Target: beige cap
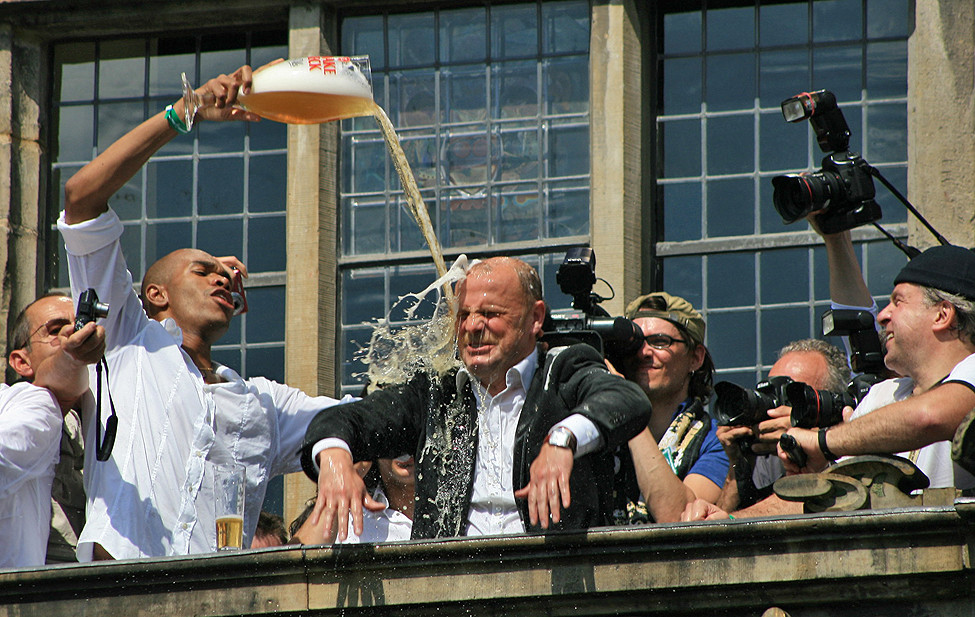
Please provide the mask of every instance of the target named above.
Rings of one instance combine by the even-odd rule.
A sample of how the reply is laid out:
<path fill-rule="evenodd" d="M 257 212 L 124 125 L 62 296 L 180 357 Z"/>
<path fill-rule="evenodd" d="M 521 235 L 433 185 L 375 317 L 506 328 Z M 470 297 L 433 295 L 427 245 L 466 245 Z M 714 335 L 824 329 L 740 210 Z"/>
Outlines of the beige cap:
<path fill-rule="evenodd" d="M 688 334 L 695 344 L 700 345 L 704 343 L 706 325 L 702 315 L 684 298 L 663 292 L 657 292 L 637 297 L 627 305 L 623 316 L 631 319 L 655 317 L 672 322 Z"/>

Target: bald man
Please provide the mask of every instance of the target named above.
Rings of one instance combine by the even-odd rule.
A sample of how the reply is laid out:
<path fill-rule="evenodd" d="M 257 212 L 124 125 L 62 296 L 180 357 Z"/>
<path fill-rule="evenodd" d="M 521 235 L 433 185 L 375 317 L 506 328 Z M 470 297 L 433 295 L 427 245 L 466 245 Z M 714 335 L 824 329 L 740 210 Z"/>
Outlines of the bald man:
<path fill-rule="evenodd" d="M 295 389 L 258 377 L 244 380 L 235 370 L 212 361 L 211 348 L 228 329 L 235 312 L 230 287 L 235 270 L 246 277 L 246 267 L 234 257 L 216 257 L 197 249 L 182 249 L 165 256 L 150 267 L 143 280 L 141 299 L 136 294 L 118 241 L 124 228 L 106 202 L 164 145 L 183 131 L 181 99 L 127 133 L 74 175 L 65 185 L 65 210 L 58 223 L 67 250 L 73 295 L 91 286 L 112 309 L 104 321 L 111 390 L 118 413 L 118 437 L 110 460 L 85 466 L 88 520 L 79 540 L 78 560 L 182 555 L 216 550 L 213 467 L 233 464 L 245 467 L 246 478 L 243 546 L 250 545 L 270 478 L 301 469 L 296 453 L 312 416 L 338 401 L 325 397 L 310 397 Z M 196 92 L 217 102 L 199 111 L 196 120 L 252 120 L 257 117 L 233 106 L 239 91 L 250 86 L 251 70 L 246 65 L 230 76 L 215 77 Z"/>

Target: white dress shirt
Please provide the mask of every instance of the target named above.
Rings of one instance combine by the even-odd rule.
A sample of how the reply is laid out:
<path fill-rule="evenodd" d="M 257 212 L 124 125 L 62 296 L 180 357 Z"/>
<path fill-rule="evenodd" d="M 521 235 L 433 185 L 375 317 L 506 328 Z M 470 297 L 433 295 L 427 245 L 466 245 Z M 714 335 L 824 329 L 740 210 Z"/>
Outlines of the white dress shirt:
<path fill-rule="evenodd" d="M 58 462 L 62 425 L 62 416 L 59 404 L 53 394 L 46 389 L 22 382 L 11 386 L 0 384 L 0 547 L 0 568 L 40 566 L 44 564 L 51 522 L 51 492 L 56 463 Z"/>
<path fill-rule="evenodd" d="M 506 372 L 506 388 L 494 397 L 463 367 L 457 373 L 458 391 L 463 387 L 463 381 L 470 380 L 478 406 L 478 450 L 475 464 L 473 492 L 465 535 L 493 535 L 525 532 L 525 524 L 521 519 L 513 493 L 521 487 L 512 487 L 515 439 L 520 414 L 537 367 L 538 354 L 534 351 Z M 576 458 L 601 447 L 601 436 L 592 421 L 578 413 L 554 425 L 568 427 L 577 438 Z"/>
<path fill-rule="evenodd" d="M 240 464 L 246 468 L 246 482 L 243 545 L 249 547 L 270 478 L 301 469 L 296 455 L 310 420 L 319 410 L 337 403 L 333 398 L 308 396 L 298 390 L 263 378 L 243 379 L 229 367 L 217 366 L 217 372 L 227 383 L 205 384 L 201 374 L 181 346 L 182 334 L 172 319 L 159 322 L 148 319 L 135 292 L 118 242 L 123 227 L 114 212 L 108 211 L 95 219 L 68 226 L 62 216 L 58 224 L 66 245 L 73 296 L 77 297 L 85 288 L 95 288 L 101 301 L 110 304 L 109 316 L 100 322 L 106 329 L 106 357 L 110 370 L 112 394 L 118 416 L 118 434 L 110 461 L 96 462 L 93 447 L 87 447 L 84 476 L 87 499 L 87 522 L 79 539 L 78 558 L 83 561 L 91 560 L 93 543 L 98 543 L 117 559 L 210 552 L 216 549 L 212 465 Z M 94 413 L 85 418 L 86 442 L 94 445 Z"/>

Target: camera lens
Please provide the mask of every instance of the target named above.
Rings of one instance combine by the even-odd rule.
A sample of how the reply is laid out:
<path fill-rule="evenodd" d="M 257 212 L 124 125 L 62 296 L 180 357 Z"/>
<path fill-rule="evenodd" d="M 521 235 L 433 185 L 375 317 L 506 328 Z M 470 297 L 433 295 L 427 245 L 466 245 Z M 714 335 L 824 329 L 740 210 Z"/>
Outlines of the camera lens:
<path fill-rule="evenodd" d="M 714 411 L 719 424 L 729 426 L 746 426 L 756 424 L 769 418 L 767 411 L 780 405 L 775 398 L 759 391 L 746 389 L 729 382 L 718 382 L 714 387 L 717 398 Z"/>
<path fill-rule="evenodd" d="M 796 382 L 786 386 L 786 396 L 792 409 L 791 416 L 791 421 L 794 426 L 801 428 L 829 427 L 842 421 L 842 411 L 845 406 L 855 406 L 856 402 L 849 394 L 845 393 L 840 394 L 825 390 L 819 391 L 804 383 Z"/>
<path fill-rule="evenodd" d="M 776 210 L 787 224 L 797 221 L 816 209 L 816 205 L 822 192 L 820 188 L 821 182 L 810 174 L 789 174 L 781 176 L 776 176 L 771 180 L 774 188 L 773 203 Z"/>

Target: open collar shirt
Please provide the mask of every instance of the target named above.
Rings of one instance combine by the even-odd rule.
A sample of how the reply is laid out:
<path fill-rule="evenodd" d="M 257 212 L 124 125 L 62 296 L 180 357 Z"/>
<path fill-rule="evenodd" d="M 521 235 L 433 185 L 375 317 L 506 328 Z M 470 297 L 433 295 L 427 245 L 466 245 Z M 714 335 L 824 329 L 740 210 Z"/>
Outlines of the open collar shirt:
<path fill-rule="evenodd" d="M 110 304 L 109 316 L 104 320 L 111 390 L 118 416 L 118 433 L 111 458 L 103 463 L 95 460 L 93 447 L 87 448 L 84 477 L 87 496 L 87 521 L 79 540 L 78 560 L 90 560 L 94 543 L 100 544 L 116 559 L 212 552 L 216 544 L 212 466 L 236 463 L 246 468 L 244 546 L 249 546 L 271 477 L 301 469 L 296 454 L 311 418 L 320 410 L 340 402 L 327 397 L 310 397 L 296 389 L 262 378 L 243 379 L 229 367 L 216 366 L 223 383 L 208 384 L 181 346 L 182 334 L 172 319 L 159 322 L 148 319 L 135 292 L 119 244 L 123 226 L 114 212 L 109 211 L 94 219 L 70 226 L 61 218 L 58 223 L 67 250 L 73 297 L 88 288 L 95 288 L 101 301 Z M 85 419 L 86 443 L 94 443 L 95 413 Z"/>

